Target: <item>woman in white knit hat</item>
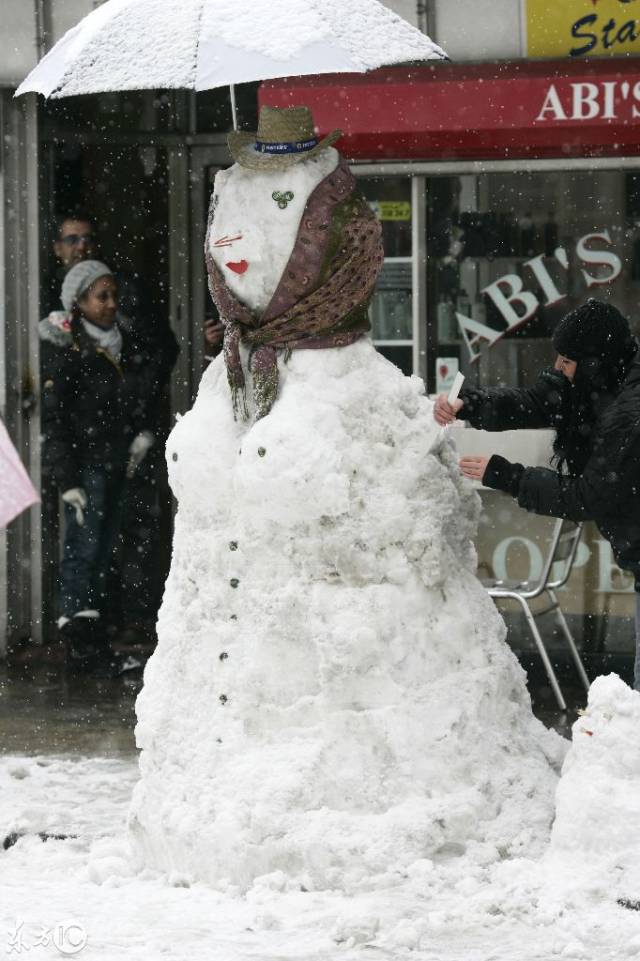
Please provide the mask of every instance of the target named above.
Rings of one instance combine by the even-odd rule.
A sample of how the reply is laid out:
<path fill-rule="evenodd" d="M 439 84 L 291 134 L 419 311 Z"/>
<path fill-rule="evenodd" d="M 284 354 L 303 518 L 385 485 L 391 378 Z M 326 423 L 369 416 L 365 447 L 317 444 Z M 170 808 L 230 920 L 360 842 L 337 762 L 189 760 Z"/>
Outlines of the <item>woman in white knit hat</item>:
<path fill-rule="evenodd" d="M 65 276 L 61 297 L 65 312 L 50 315 L 39 325 L 43 357 L 43 403 L 44 459 L 54 475 L 65 505 L 65 542 L 60 574 L 60 636 L 66 643 L 69 664 L 83 671 L 103 664 L 109 653 L 104 631 L 106 580 L 113 551 L 119 532 L 123 490 L 127 472 L 134 471 L 154 441 L 150 431 L 149 410 L 155 370 L 146 349 L 118 324 L 117 286 L 111 269 L 102 262 L 87 259 L 75 265 Z"/>

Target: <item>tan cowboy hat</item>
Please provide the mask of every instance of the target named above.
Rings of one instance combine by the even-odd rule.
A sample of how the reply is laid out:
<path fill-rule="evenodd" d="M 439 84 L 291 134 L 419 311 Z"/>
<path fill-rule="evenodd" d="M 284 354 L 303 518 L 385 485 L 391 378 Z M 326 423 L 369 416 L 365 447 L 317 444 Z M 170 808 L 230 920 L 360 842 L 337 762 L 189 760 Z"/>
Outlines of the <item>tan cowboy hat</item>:
<path fill-rule="evenodd" d="M 283 169 L 314 156 L 330 146 L 342 136 L 342 131 L 336 129 L 320 141 L 316 137 L 311 110 L 306 106 L 282 108 L 263 106 L 260 110 L 257 132 L 234 131 L 228 134 L 228 147 L 235 161 L 245 167 L 258 170 L 276 170 Z"/>

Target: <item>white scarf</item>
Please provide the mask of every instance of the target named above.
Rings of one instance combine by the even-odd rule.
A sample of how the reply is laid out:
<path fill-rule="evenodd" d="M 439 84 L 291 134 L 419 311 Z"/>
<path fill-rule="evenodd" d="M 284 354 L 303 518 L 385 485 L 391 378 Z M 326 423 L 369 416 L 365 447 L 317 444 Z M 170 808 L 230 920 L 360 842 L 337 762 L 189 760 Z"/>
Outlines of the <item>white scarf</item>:
<path fill-rule="evenodd" d="M 82 323 L 85 330 L 90 337 L 97 342 L 102 349 L 109 353 L 112 358 L 118 363 L 121 358 L 123 338 L 118 326 L 115 322 L 110 328 L 106 329 L 97 326 L 82 318 Z"/>

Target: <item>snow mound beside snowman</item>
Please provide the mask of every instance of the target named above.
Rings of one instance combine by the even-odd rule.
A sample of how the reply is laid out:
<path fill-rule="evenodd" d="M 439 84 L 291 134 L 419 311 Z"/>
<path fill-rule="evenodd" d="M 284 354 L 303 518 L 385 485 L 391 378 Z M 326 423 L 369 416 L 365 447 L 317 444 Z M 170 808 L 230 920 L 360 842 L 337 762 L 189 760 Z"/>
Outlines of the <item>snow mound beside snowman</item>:
<path fill-rule="evenodd" d="M 628 686 L 615 674 L 597 677 L 591 685 L 586 709 L 573 726 L 572 745 L 566 757 L 556 795 L 556 818 L 552 830 L 549 859 L 565 863 L 570 857 L 575 874 L 596 878 L 608 896 L 631 897 L 640 910 L 640 736 L 640 694 Z"/>

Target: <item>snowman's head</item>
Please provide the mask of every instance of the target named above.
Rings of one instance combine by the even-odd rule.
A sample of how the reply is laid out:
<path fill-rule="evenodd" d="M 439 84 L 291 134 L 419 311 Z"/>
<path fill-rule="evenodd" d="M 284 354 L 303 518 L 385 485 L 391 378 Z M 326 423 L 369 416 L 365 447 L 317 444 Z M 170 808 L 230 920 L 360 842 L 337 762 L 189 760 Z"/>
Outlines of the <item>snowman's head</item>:
<path fill-rule="evenodd" d="M 305 106 L 281 108 L 265 106 L 260 109 L 258 128 L 257 132 L 234 131 L 228 135 L 229 149 L 235 161 L 242 166 L 250 169 L 262 171 L 273 170 L 283 170 L 310 158 L 325 150 L 341 137 L 342 132 L 336 129 L 322 139 L 318 141 L 311 111 Z"/>

